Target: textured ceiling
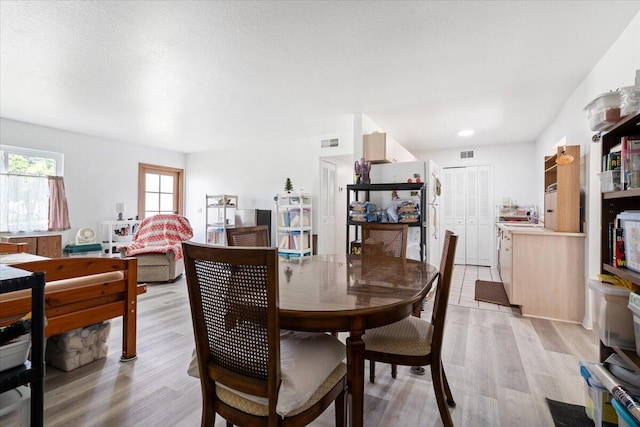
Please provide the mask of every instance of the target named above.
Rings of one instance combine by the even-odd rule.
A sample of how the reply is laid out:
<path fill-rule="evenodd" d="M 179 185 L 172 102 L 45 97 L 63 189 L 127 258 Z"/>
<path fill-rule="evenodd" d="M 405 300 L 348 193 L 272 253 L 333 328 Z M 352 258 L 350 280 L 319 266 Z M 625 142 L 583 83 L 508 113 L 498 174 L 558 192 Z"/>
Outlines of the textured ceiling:
<path fill-rule="evenodd" d="M 251 2 L 163 1 L 49 1 L 1 1 L 0 9 L 0 116 L 103 137 L 187 152 L 210 150 L 228 146 L 281 141 L 336 132 L 337 118 L 353 112 L 363 112 L 410 150 L 460 145 L 457 130 L 474 127 L 476 135 L 463 144 L 489 144 L 535 140 L 564 102 L 640 10 L 640 1 L 444 1 L 440 2 L 324 1 Z"/>

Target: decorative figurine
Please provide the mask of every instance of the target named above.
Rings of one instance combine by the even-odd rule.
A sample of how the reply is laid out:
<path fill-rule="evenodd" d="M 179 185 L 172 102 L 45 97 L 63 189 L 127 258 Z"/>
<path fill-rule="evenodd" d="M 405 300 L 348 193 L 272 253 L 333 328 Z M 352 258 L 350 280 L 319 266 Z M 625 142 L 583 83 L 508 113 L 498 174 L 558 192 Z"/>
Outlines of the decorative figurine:
<path fill-rule="evenodd" d="M 293 186 L 291 180 L 287 176 L 285 184 L 284 189 L 287 193 L 289 193 L 293 190 Z"/>

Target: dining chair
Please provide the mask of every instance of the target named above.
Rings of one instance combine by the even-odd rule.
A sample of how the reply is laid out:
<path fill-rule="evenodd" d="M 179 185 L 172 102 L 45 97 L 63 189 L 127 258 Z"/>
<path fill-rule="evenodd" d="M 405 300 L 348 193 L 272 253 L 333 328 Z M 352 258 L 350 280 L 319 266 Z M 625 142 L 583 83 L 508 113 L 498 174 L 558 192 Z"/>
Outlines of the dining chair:
<path fill-rule="evenodd" d="M 257 226 L 253 226 L 229 228 L 226 229 L 227 242 L 229 246 L 267 247 L 270 246 L 269 240 L 269 229 L 267 225 L 259 225 Z"/>
<path fill-rule="evenodd" d="M 387 256 L 405 259 L 408 235 L 408 225 L 403 223 L 366 223 L 362 225 L 362 257 L 373 256 Z M 392 363 L 391 370 L 392 379 L 397 377 L 397 365 Z"/>
<path fill-rule="evenodd" d="M 407 224 L 399 223 L 366 223 L 361 226 L 362 232 L 361 246 L 363 255 L 378 256 L 389 256 L 402 258 L 406 258 L 408 228 Z"/>
<path fill-rule="evenodd" d="M 202 402 L 201 426 L 214 426 L 216 413 L 226 420 L 227 425 L 256 426 L 298 426 L 310 423 L 334 402 L 336 427 L 346 423 L 346 386 L 345 345 L 329 334 L 286 331 L 280 331 L 278 305 L 278 248 L 221 247 L 185 242 L 183 246 L 186 271 L 186 278 L 196 345 L 197 372 L 201 382 Z"/>
<path fill-rule="evenodd" d="M 444 331 L 455 252 L 458 236 L 446 230 L 437 286 L 435 296 L 431 323 L 414 316 L 410 316 L 397 322 L 382 327 L 366 330 L 362 338 L 365 344 L 365 352 L 364 356 L 370 363 L 370 382 L 374 382 L 375 361 L 410 366 L 421 366 L 430 365 L 436 400 L 443 424 L 447 427 L 453 425 L 447 406 L 455 407 L 455 403 L 447 379 L 442 362 L 442 348 Z"/>

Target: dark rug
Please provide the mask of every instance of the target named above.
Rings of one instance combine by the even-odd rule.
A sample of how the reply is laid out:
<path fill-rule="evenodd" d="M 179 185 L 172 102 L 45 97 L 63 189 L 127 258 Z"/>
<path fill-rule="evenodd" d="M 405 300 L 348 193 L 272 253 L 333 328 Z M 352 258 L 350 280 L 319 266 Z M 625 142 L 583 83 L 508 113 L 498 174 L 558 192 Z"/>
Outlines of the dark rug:
<path fill-rule="evenodd" d="M 560 427 L 594 426 L 594 423 L 586 414 L 584 406 L 565 403 L 546 398 L 555 426 Z"/>
<path fill-rule="evenodd" d="M 475 300 L 482 301 L 507 306 L 511 306 L 506 293 L 502 282 L 493 282 L 480 280 L 476 280 L 475 287 Z"/>

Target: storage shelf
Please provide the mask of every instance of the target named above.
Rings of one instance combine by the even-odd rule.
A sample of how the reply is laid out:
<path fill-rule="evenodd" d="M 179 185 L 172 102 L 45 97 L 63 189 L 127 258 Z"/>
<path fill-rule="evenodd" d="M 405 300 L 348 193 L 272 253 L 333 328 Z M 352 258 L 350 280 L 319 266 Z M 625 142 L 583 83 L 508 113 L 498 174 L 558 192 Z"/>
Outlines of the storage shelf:
<path fill-rule="evenodd" d="M 632 189 L 628 190 L 618 191 L 603 193 L 603 198 L 606 199 L 615 199 L 633 197 L 639 197 L 640 195 L 640 189 Z"/>
<path fill-rule="evenodd" d="M 361 226 L 364 224 L 379 223 L 383 224 L 385 223 L 377 222 L 363 222 L 347 220 L 347 225 L 356 226 Z M 419 227 L 422 225 L 421 221 L 417 221 L 419 222 L 406 223 L 402 223 L 410 227 Z M 387 222 L 388 225 L 390 223 L 393 224 L 392 222 Z"/>
<path fill-rule="evenodd" d="M 636 284 L 640 285 L 640 273 L 638 273 L 626 268 L 615 267 L 605 263 L 602 267 L 603 270 L 616 275 L 617 276 L 627 279 Z"/>
<path fill-rule="evenodd" d="M 601 229 L 600 233 L 601 241 L 601 271 L 613 274 L 630 281 L 635 284 L 640 285 L 640 274 L 629 269 L 616 267 L 607 263 L 611 259 L 610 249 L 608 243 L 609 223 L 613 223 L 618 213 L 627 210 L 637 209 L 640 198 L 640 189 L 632 189 L 605 193 L 601 193 Z M 620 143 L 621 137 L 640 135 L 640 114 L 637 113 L 619 122 L 610 131 L 601 133 L 602 155 L 608 154 L 613 147 Z M 614 352 L 621 356 L 636 372 L 640 374 L 640 357 L 633 351 L 612 347 L 608 347 L 600 341 L 600 361 L 604 361 L 608 355 Z"/>

